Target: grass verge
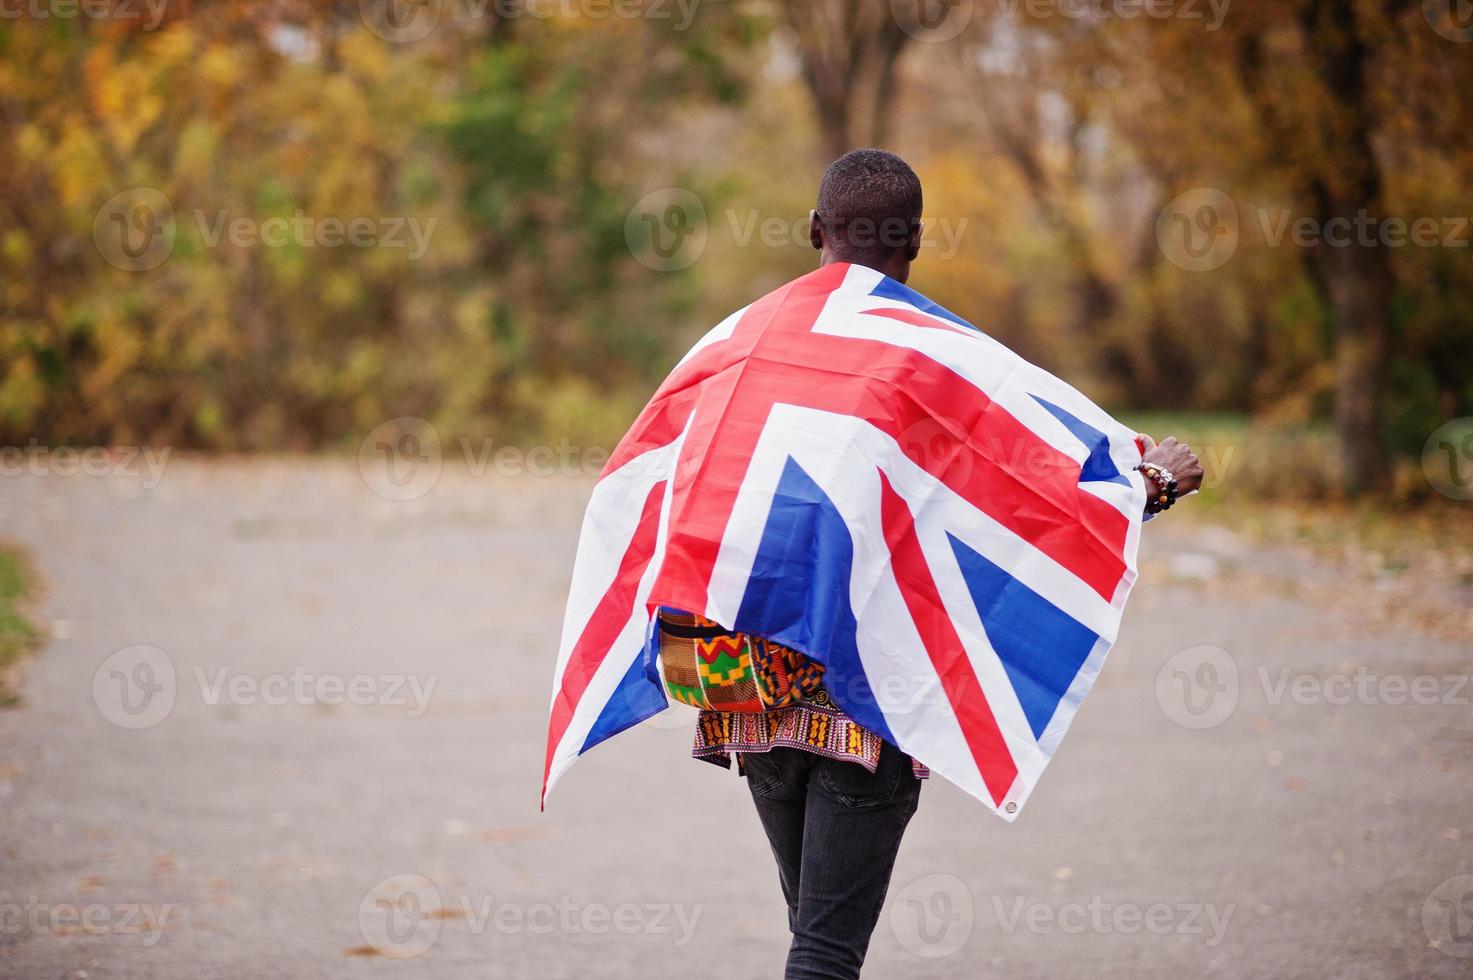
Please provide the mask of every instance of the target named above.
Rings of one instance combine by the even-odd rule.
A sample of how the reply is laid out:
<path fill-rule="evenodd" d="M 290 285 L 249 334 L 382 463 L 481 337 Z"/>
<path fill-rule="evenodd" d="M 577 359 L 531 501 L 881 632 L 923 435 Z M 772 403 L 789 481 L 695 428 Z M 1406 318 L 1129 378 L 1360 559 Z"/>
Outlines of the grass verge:
<path fill-rule="evenodd" d="M 39 629 L 27 618 L 26 612 L 35 587 L 35 577 L 32 567 L 22 552 L 11 547 L 0 545 L 0 707 L 11 707 L 19 703 L 18 680 L 18 664 L 39 646 L 41 637 Z"/>

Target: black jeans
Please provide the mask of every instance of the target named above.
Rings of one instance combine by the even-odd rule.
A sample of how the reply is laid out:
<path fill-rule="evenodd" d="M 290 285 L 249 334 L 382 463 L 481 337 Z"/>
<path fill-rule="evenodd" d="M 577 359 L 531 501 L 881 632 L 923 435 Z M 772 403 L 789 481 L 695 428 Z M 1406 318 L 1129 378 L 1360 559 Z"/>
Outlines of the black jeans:
<path fill-rule="evenodd" d="M 841 762 L 790 748 L 776 748 L 767 753 L 746 753 L 743 760 L 750 790 L 777 862 L 792 935 L 785 976 L 786 980 L 857 978 L 882 907 L 903 833 L 918 805 L 921 781 L 914 776 L 910 757 L 885 742 L 874 774 L 854 762 Z"/>

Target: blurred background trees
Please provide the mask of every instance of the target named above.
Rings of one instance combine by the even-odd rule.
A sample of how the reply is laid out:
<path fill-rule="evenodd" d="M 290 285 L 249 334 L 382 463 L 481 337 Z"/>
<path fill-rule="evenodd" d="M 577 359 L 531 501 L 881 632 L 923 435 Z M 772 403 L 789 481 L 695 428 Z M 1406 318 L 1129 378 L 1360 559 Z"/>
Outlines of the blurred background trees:
<path fill-rule="evenodd" d="M 1473 137 L 1462 93 L 1473 89 L 1473 32 L 1418 0 L 1246 0 L 1166 4 L 1171 17 L 1118 16 L 1129 5 L 921 0 L 790 0 L 786 2 L 406 0 L 117 3 L 108 16 L 61 12 L 50 0 L 0 23 L 0 444 L 162 444 L 199 449 L 277 451 L 353 446 L 377 423 L 401 415 L 423 416 L 448 436 L 611 441 L 689 342 L 732 309 L 813 265 L 802 229 L 823 166 L 846 147 L 880 142 L 912 160 L 926 185 L 928 234 L 915 285 L 1110 405 L 1249 415 L 1263 425 L 1335 433 L 1321 486 L 1354 492 L 1388 485 L 1387 452 L 1416 453 L 1441 421 L 1473 413 Z M 263 227 L 368 220 L 371 242 L 332 246 L 315 230 L 270 244 L 229 235 L 232 221 Z M 1384 242 L 1388 221 L 1435 223 L 1434 243 Z M 1331 230 L 1364 214 L 1373 244 L 1334 245 Z"/>

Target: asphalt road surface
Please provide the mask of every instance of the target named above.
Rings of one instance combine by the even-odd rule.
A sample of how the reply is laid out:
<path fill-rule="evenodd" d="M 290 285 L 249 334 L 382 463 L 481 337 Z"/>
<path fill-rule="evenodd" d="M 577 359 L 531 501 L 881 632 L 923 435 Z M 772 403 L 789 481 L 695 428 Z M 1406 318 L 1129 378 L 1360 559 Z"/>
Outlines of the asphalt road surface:
<path fill-rule="evenodd" d="M 0 712 L 0 977 L 55 978 L 776 978 L 787 940 L 776 871 L 740 779 L 688 758 L 691 716 L 670 713 L 595 750 L 567 774 L 544 815 L 537 805 L 551 667 L 587 479 L 492 477 L 452 469 L 411 501 L 349 460 L 172 461 L 158 474 L 117 461 L 110 474 L 0 476 L 0 534 L 30 548 L 46 584 L 35 614 L 50 639 L 22 675 L 23 705 Z M 940 780 L 925 787 L 868 959 L 868 978 L 1467 978 L 1473 971 L 1473 656 L 1456 616 L 1400 616 L 1386 589 L 1306 553 L 1268 549 L 1174 511 L 1147 529 L 1143 579 L 1103 675 L 1022 817 L 1010 826 Z"/>

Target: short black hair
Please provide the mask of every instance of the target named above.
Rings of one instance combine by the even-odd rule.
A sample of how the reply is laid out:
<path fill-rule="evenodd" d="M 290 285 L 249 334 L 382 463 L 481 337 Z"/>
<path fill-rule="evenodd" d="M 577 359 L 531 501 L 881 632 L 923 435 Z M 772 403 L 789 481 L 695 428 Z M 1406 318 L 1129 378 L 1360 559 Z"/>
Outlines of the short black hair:
<path fill-rule="evenodd" d="M 920 181 L 911 167 L 897 155 L 876 147 L 851 150 L 832 163 L 823 176 L 818 194 L 817 211 L 832 252 L 841 259 L 882 261 L 904 246 L 920 222 L 923 201 Z"/>

